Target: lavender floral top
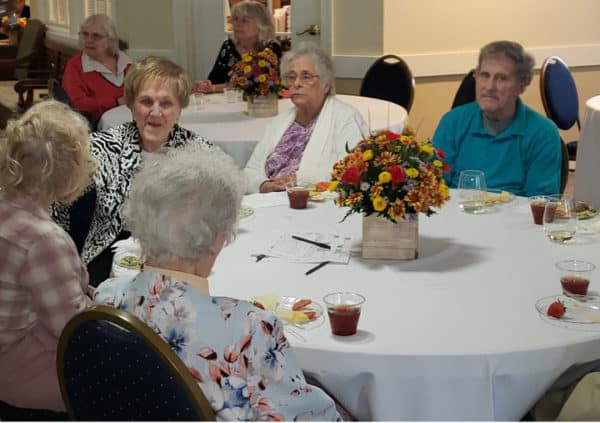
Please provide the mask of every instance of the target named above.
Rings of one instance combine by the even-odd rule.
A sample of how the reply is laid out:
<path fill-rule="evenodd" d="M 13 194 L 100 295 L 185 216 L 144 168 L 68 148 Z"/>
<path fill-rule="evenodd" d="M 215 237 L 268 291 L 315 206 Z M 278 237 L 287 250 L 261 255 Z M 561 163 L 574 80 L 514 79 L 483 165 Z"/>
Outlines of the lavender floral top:
<path fill-rule="evenodd" d="M 295 121 L 290 125 L 283 135 L 281 140 L 277 145 L 273 152 L 268 156 L 265 165 L 265 173 L 268 178 L 282 175 L 288 175 L 296 173 L 299 167 L 303 153 L 310 138 L 318 118 L 318 115 L 306 126 L 301 125 Z"/>
<path fill-rule="evenodd" d="M 308 385 L 285 336 L 281 321 L 273 314 L 259 309 L 245 301 L 224 297 L 211 297 L 183 281 L 157 272 L 144 271 L 133 277 L 126 276 L 105 281 L 97 289 L 94 303 L 111 305 L 128 311 L 142 320 L 167 341 L 190 370 L 216 414 L 217 420 L 341 420 L 333 401 L 319 388 Z"/>

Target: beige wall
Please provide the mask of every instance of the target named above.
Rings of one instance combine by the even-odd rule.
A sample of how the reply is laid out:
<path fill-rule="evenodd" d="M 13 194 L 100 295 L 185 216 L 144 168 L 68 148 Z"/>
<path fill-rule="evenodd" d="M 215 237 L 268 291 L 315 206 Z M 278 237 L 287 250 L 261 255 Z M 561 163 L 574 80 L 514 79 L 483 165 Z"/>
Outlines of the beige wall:
<path fill-rule="evenodd" d="M 332 17 L 333 21 L 332 36 L 335 41 L 335 50 L 336 54 L 380 55 L 383 50 L 383 34 L 381 30 L 383 19 L 383 3 L 379 0 L 333 0 L 332 5 L 334 12 Z"/>
<path fill-rule="evenodd" d="M 518 41 L 531 47 L 540 46 L 565 46 L 584 43 L 598 43 L 600 39 L 598 20 L 600 16 L 600 2 L 596 0 L 504 0 L 500 2 L 465 0 L 384 0 L 384 50 L 388 52 L 397 51 L 405 54 L 477 49 L 488 42 L 498 39 L 509 39 Z"/>
<path fill-rule="evenodd" d="M 172 50 L 174 46 L 172 0 L 124 0 L 116 1 L 116 24 L 119 32 L 122 37 L 129 41 L 130 45 L 137 50 Z"/>

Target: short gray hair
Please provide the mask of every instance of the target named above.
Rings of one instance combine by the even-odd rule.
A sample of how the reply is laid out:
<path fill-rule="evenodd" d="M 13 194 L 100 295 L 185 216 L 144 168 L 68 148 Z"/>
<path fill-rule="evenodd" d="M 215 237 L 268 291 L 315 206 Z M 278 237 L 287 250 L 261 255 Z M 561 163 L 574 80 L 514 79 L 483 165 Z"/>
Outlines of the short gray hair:
<path fill-rule="evenodd" d="M 525 51 L 521 44 L 516 42 L 502 40 L 504 41 L 494 41 L 484 46 L 480 51 L 479 55 L 477 71 L 479 71 L 482 63 L 484 60 L 502 55 L 506 56 L 514 62 L 516 69 L 516 73 L 519 80 L 527 85 L 529 85 L 533 77 L 535 61 L 534 57 Z"/>
<path fill-rule="evenodd" d="M 236 3 L 231 9 L 231 18 L 245 16 L 253 20 L 256 24 L 258 28 L 258 47 L 263 48 L 274 38 L 274 27 L 272 18 L 266 7 L 261 2 L 248 0 Z M 232 39 L 234 36 L 232 33 Z"/>
<path fill-rule="evenodd" d="M 144 254 L 160 263 L 176 259 L 195 260 L 211 252 L 218 234 L 223 234 L 228 243 L 232 240 L 236 231 L 244 184 L 241 173 L 230 156 L 218 149 L 206 150 L 196 145 L 190 145 L 185 147 L 169 150 L 164 157 L 146 162 L 135 176 L 124 211 L 125 225 L 139 241 Z"/>
<path fill-rule="evenodd" d="M 80 26 L 80 31 L 86 30 L 90 26 L 94 24 L 99 24 L 103 27 L 107 34 L 110 41 L 110 45 L 108 51 L 109 55 L 117 55 L 119 51 L 119 38 L 114 21 L 110 17 L 106 15 L 100 14 L 95 14 L 89 16 L 84 20 Z"/>
<path fill-rule="evenodd" d="M 295 47 L 284 55 L 281 66 L 281 74 L 282 76 L 288 73 L 291 63 L 296 59 L 302 56 L 308 56 L 314 65 L 321 84 L 330 86 L 329 87 L 328 95 L 331 96 L 335 95 L 335 71 L 332 58 L 320 47 L 314 43 L 305 41 L 306 42 L 301 42 Z"/>

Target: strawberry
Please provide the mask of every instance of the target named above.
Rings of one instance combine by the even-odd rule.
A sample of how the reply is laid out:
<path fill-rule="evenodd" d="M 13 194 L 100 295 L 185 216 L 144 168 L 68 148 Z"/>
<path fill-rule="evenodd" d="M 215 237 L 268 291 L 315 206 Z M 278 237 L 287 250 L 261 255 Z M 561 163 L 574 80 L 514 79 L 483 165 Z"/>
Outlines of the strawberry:
<path fill-rule="evenodd" d="M 565 314 L 566 308 L 564 304 L 564 303 L 559 300 L 556 301 L 550 304 L 547 311 L 547 315 L 556 318 L 560 318 Z"/>

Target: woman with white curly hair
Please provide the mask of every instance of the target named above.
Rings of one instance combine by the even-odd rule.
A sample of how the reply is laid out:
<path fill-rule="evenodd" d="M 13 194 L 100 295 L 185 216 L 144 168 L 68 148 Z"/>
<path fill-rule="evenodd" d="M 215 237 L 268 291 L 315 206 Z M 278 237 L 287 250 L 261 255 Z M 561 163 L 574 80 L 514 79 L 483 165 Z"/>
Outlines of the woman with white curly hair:
<path fill-rule="evenodd" d="M 145 255 L 142 271 L 135 276 L 125 276 L 105 281 L 99 285 L 94 302 L 121 308 L 137 316 L 168 342 L 190 370 L 220 420 L 327 420 L 340 419 L 333 400 L 316 387 L 308 385 L 285 336 L 282 323 L 274 314 L 260 309 L 246 301 L 231 298 L 211 296 L 208 279 L 216 259 L 224 245 L 232 240 L 236 230 L 244 185 L 241 174 L 230 157 L 218 150 L 208 152 L 190 146 L 168 152 L 160 163 L 147 162 L 134 179 L 124 213 L 126 224 L 140 244 Z"/>
<path fill-rule="evenodd" d="M 50 218 L 47 210 L 53 202 L 69 203 L 75 200 L 90 182 L 97 165 L 90 152 L 87 121 L 60 102 L 50 100 L 33 105 L 22 117 L 9 122 L 0 139 L 0 275 L 0 401 L 19 407 L 60 411 L 65 409 L 60 392 L 56 371 L 56 352 L 59 336 L 68 320 L 92 302 L 86 295 L 88 287 L 88 274 L 69 235 Z"/>

